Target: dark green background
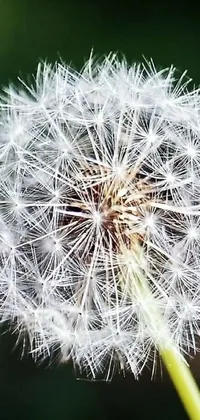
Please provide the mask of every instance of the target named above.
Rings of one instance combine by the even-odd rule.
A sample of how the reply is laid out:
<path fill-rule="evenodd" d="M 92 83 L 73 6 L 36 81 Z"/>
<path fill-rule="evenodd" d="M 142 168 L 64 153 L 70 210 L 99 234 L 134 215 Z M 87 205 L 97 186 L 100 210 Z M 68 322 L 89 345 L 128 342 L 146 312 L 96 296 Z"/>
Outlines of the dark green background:
<path fill-rule="evenodd" d="M 143 55 L 147 58 L 152 58 L 159 67 L 175 64 L 182 71 L 188 68 L 188 73 L 194 80 L 195 84 L 200 84 L 200 37 L 199 8 L 192 2 L 159 2 L 145 1 L 119 2 L 106 1 L 18 0 L 0 0 L 0 84 L 5 85 L 10 81 L 16 82 L 18 76 L 25 77 L 29 73 L 34 73 L 39 59 L 46 59 L 51 62 L 61 58 L 68 63 L 73 63 L 76 68 L 80 68 L 89 55 L 93 46 L 95 54 L 103 54 L 111 51 L 118 51 L 125 54 L 129 62 L 141 60 Z M 15 340 L 7 334 L 2 336 L 0 343 L 0 415 L 2 420 L 69 420 L 88 419 L 101 420 L 124 419 L 185 420 L 186 417 L 173 388 L 166 375 L 161 379 L 160 374 L 151 382 L 150 372 L 146 371 L 138 383 L 129 375 L 124 378 L 117 375 L 110 384 L 85 382 L 76 380 L 71 366 L 35 366 L 29 357 L 20 361 L 19 350 L 12 351 Z M 193 363 L 194 372 L 200 384 L 200 367 L 198 357 Z"/>

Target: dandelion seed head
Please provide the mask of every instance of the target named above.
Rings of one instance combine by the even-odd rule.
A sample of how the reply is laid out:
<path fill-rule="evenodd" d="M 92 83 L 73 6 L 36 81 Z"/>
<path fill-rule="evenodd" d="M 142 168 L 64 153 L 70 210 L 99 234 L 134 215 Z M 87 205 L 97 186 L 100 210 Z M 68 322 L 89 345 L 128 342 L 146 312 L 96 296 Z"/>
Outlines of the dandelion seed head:
<path fill-rule="evenodd" d="M 152 361 L 158 348 L 168 345 L 167 337 L 171 336 L 180 351 L 189 354 L 198 350 L 199 321 L 200 205 L 199 201 L 200 167 L 199 119 L 200 97 L 198 89 L 189 91 L 186 75 L 178 77 L 174 67 L 158 71 L 152 62 L 129 66 L 125 59 L 120 60 L 111 54 L 102 61 L 96 61 L 91 57 L 80 72 L 57 62 L 54 66 L 39 64 L 33 85 L 28 85 L 22 81 L 22 89 L 9 87 L 2 96 L 0 108 L 0 318 L 14 326 L 20 337 L 28 337 L 29 349 L 35 360 L 53 356 L 58 352 L 61 362 L 72 360 L 78 371 L 94 378 L 102 373 L 107 380 L 112 374 L 112 366 L 116 365 L 121 370 L 130 370 L 137 377 L 148 362 Z M 156 311 L 163 317 L 162 327 L 154 315 Z"/>

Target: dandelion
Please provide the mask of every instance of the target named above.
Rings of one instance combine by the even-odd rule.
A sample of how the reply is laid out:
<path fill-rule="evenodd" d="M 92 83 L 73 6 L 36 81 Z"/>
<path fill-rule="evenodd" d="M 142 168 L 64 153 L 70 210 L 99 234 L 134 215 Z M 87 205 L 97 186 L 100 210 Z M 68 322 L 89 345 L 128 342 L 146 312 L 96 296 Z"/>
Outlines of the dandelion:
<path fill-rule="evenodd" d="M 196 420 L 200 414 L 198 392 L 183 358 L 197 352 L 200 321 L 200 141 L 200 95 L 198 90 L 189 91 L 185 73 L 177 80 L 176 69 L 172 67 L 157 72 L 152 62 L 128 66 L 125 59 L 119 60 L 113 53 L 100 62 L 90 58 L 80 73 L 67 66 L 57 63 L 53 66 L 39 64 L 33 85 L 27 85 L 22 81 L 22 88 L 9 87 L 1 98 L 0 130 L 0 319 L 14 326 L 20 337 L 27 335 L 31 353 L 35 359 L 44 359 L 59 349 L 61 362 L 71 360 L 80 371 L 93 378 L 103 373 L 108 380 L 112 373 L 113 362 L 122 370 L 130 370 L 137 379 L 144 367 L 159 352 L 191 417 Z"/>

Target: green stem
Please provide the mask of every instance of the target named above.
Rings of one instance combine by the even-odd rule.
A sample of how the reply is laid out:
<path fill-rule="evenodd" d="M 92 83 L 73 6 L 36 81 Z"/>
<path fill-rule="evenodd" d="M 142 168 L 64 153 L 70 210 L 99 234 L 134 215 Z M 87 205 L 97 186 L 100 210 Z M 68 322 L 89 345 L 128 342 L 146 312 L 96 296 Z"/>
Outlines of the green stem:
<path fill-rule="evenodd" d="M 132 299 L 140 302 L 142 310 L 144 324 L 148 326 L 150 334 L 159 352 L 163 362 L 175 387 L 188 415 L 189 415 L 190 420 L 200 420 L 200 393 L 190 370 L 172 339 L 170 332 L 163 318 L 157 301 L 154 297 L 148 283 L 147 279 L 141 269 L 143 265 L 143 254 L 142 249 L 139 245 L 134 244 L 133 249 L 129 250 L 123 246 L 121 247 L 121 251 L 125 259 L 127 269 L 122 269 L 119 277 L 122 290 L 127 290 Z"/>
<path fill-rule="evenodd" d="M 175 387 L 183 404 L 188 415 L 191 420 L 200 420 L 200 393 L 196 383 L 193 377 L 190 369 L 185 362 L 180 354 L 173 348 L 164 349 L 160 351 L 160 355 L 164 364 Z"/>

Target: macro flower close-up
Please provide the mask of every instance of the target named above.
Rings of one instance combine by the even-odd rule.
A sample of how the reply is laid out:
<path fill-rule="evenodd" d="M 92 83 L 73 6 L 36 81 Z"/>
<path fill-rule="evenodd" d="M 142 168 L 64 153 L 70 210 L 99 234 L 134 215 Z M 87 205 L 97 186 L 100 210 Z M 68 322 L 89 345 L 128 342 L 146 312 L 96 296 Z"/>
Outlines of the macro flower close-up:
<path fill-rule="evenodd" d="M 199 114 L 200 96 L 198 90 L 189 91 L 187 75 L 179 76 L 173 67 L 158 71 L 151 62 L 129 66 L 125 60 L 111 54 L 102 61 L 95 61 L 91 56 L 80 73 L 63 64 L 39 64 L 33 84 L 22 82 L 20 88 L 8 87 L 1 98 L 0 132 L 0 271 L 1 321 L 8 321 L 26 342 L 34 358 L 43 359 L 58 351 L 62 363 L 71 358 L 80 371 L 93 378 L 103 373 L 108 380 L 112 375 L 113 363 L 121 370 L 131 370 L 136 378 L 146 364 L 154 362 L 157 350 L 168 348 L 172 340 L 184 356 L 198 349 L 196 338 L 199 334 L 200 218 L 199 190 L 200 180 L 200 121 Z"/>

